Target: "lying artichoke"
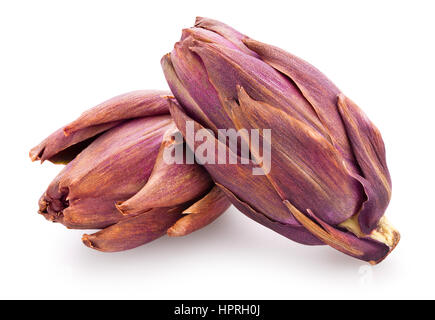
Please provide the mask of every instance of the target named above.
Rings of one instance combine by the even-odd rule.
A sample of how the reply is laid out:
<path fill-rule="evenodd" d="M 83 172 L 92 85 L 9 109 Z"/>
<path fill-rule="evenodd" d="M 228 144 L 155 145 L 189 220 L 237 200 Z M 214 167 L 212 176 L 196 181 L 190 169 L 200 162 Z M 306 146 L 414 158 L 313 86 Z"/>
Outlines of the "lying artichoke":
<path fill-rule="evenodd" d="M 67 228 L 82 229 L 103 229 L 95 234 L 82 236 L 84 244 L 97 250 L 110 252 L 131 249 L 153 240 L 167 233 L 171 236 L 183 236 L 208 225 L 223 213 L 230 205 L 221 191 L 214 186 L 212 180 L 205 170 L 196 164 L 185 164 L 167 163 L 163 156 L 164 152 L 184 140 L 176 138 L 178 131 L 169 114 L 168 106 L 171 93 L 155 91 L 136 91 L 113 98 L 82 114 L 77 120 L 55 132 L 29 152 L 33 161 L 39 160 L 67 164 L 50 185 L 39 201 L 39 213 L 50 221 L 63 223 Z"/>
<path fill-rule="evenodd" d="M 218 163 L 204 163 L 205 168 L 237 208 L 256 221 L 295 241 L 309 245 L 327 244 L 344 253 L 374 264 L 380 262 L 394 249 L 400 238 L 399 234 L 383 216 L 391 198 L 391 181 L 386 162 L 384 144 L 380 133 L 363 112 L 317 69 L 303 60 L 281 49 L 253 40 L 224 24 L 211 19 L 197 18 L 195 27 L 183 30 L 181 40 L 175 44 L 173 51 L 162 58 L 162 66 L 168 83 L 178 103 L 172 100 L 170 110 L 176 124 L 185 137 L 190 148 L 194 151 L 202 142 L 186 138 L 187 123 L 193 120 L 195 133 L 207 128 L 211 139 L 216 139 L 215 159 L 219 148 L 227 148 L 228 153 L 239 158 L 238 164 Z M 261 151 L 250 145 L 250 158 L 247 164 L 239 149 L 228 148 L 223 140 L 215 138 L 220 129 L 258 129 L 263 143 L 271 145 L 271 164 L 262 175 L 252 175 L 252 167 L 262 167 Z M 271 129 L 271 138 L 264 134 L 265 129 Z"/>

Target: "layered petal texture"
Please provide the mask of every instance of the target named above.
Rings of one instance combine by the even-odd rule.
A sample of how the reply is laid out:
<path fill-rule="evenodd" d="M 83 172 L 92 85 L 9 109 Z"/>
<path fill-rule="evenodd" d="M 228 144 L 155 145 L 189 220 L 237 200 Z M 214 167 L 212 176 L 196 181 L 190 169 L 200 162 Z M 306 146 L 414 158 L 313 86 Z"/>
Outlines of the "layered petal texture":
<path fill-rule="evenodd" d="M 177 101 L 170 100 L 170 111 L 179 130 L 183 133 L 190 148 L 195 151 L 201 145 L 200 141 L 188 139 L 187 123 L 194 123 L 194 133 L 208 131 L 216 147 L 208 151 L 218 158 L 220 148 L 239 160 L 236 164 L 223 161 L 219 164 L 203 163 L 205 167 L 220 188 L 237 208 L 256 221 L 295 241 L 310 245 L 326 244 L 349 255 L 375 264 L 383 260 L 398 243 L 400 235 L 388 222 L 384 216 L 391 197 L 391 181 L 386 162 L 384 142 L 379 131 L 358 106 L 348 98 L 324 75 L 309 63 L 279 48 L 256 41 L 220 22 L 205 18 L 197 18 L 195 27 L 183 30 L 181 40 L 175 44 L 173 51 L 163 57 L 161 62 L 168 83 Z M 270 146 L 271 160 L 269 168 L 265 169 L 261 150 L 249 141 L 250 136 L 240 136 L 249 146 L 249 161 L 244 160 L 240 145 L 234 150 L 218 137 L 221 129 L 251 132 L 258 129 L 261 144 Z M 263 168 L 263 175 L 252 175 L 253 168 Z M 270 129 L 271 135 L 266 134 L 266 129 Z"/>

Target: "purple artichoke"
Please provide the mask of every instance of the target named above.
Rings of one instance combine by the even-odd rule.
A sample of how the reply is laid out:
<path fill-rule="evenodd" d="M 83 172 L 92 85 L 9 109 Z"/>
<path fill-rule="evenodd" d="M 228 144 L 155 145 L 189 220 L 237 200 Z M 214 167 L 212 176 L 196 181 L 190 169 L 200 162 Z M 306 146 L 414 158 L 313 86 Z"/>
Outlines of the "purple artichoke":
<path fill-rule="evenodd" d="M 193 120 L 195 133 L 207 129 L 211 139 L 215 139 L 214 158 L 219 156 L 219 148 L 226 148 L 227 154 L 238 159 L 237 164 L 219 163 L 204 163 L 205 168 L 237 208 L 254 220 L 299 243 L 310 245 L 326 244 L 348 255 L 375 264 L 383 260 L 397 245 L 400 235 L 387 221 L 384 214 L 391 198 L 391 181 L 386 162 L 384 144 L 380 133 L 358 106 L 343 94 L 334 84 L 312 65 L 281 49 L 253 40 L 224 24 L 211 19 L 197 18 L 195 27 L 183 30 L 181 41 L 176 43 L 172 52 L 163 57 L 162 66 L 169 85 L 178 102 L 171 101 L 170 110 L 176 124 L 185 137 L 190 148 L 194 151 L 202 142 L 186 138 L 187 123 Z M 258 129 L 261 143 L 271 146 L 271 161 L 269 169 L 263 166 L 263 175 L 253 175 L 251 169 L 261 167 L 261 150 L 250 145 L 248 163 L 239 148 L 226 147 L 225 140 L 215 138 L 221 129 L 247 130 Z M 267 135 L 265 129 L 271 129 L 271 138 Z"/>
<path fill-rule="evenodd" d="M 67 228 L 84 229 L 103 229 L 95 234 L 82 236 L 84 244 L 97 250 L 110 252 L 130 249 L 151 241 L 167 233 L 172 236 L 183 236 L 202 228 L 213 221 L 228 208 L 230 204 L 223 193 L 215 187 L 208 173 L 197 164 L 171 164 L 164 161 L 164 152 L 183 142 L 182 137 L 176 139 L 178 131 L 169 114 L 169 105 L 170 93 L 155 91 L 135 91 L 111 99 L 84 113 L 74 122 L 58 130 L 29 152 L 33 161 L 40 160 L 67 164 L 50 185 L 39 201 L 39 213 L 50 221 L 63 223 Z"/>

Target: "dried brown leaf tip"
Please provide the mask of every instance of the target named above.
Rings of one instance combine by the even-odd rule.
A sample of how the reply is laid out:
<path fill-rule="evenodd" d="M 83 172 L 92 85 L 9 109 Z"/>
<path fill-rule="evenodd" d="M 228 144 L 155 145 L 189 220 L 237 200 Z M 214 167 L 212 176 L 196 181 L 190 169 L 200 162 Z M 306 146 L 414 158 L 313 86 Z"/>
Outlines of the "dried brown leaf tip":
<path fill-rule="evenodd" d="M 203 203 L 208 194 L 216 194 L 211 178 L 203 168 L 196 164 L 167 164 L 164 158 L 164 150 L 179 143 L 183 144 L 183 140 L 174 139 L 178 132 L 169 114 L 169 106 L 170 92 L 152 91 L 135 91 L 111 99 L 87 111 L 76 120 L 55 132 L 30 152 L 31 159 L 67 164 L 50 185 L 39 201 L 39 212 L 48 220 L 64 224 L 67 228 L 84 229 L 103 229 L 95 234 L 82 236 L 84 244 L 97 250 L 111 252 L 132 249 L 162 236 L 180 220 L 184 219 L 188 214 L 184 211 L 196 203 Z M 194 220 L 185 224 L 190 231 L 196 230 L 210 223 L 226 210 L 230 204 L 227 200 L 220 198 L 215 205 L 209 201 L 207 205 L 209 210 L 202 212 L 204 216 L 200 225 Z"/>

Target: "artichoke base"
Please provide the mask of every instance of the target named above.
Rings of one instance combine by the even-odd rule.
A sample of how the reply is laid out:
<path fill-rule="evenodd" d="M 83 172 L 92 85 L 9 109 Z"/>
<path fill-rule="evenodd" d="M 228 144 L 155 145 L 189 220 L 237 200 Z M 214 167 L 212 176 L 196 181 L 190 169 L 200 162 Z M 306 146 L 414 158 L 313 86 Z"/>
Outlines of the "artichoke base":
<path fill-rule="evenodd" d="M 358 215 L 354 215 L 354 216 L 343 222 L 339 226 L 351 232 L 359 238 L 369 238 L 375 240 L 384 244 L 393 249 L 396 246 L 400 239 L 400 234 L 391 224 L 385 216 L 382 217 L 379 222 L 377 227 L 369 234 L 363 233 L 359 225 L 358 220 Z"/>

